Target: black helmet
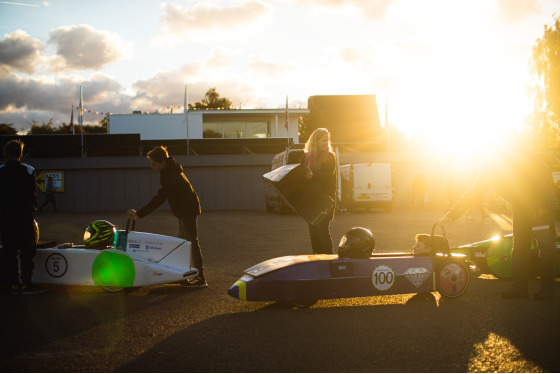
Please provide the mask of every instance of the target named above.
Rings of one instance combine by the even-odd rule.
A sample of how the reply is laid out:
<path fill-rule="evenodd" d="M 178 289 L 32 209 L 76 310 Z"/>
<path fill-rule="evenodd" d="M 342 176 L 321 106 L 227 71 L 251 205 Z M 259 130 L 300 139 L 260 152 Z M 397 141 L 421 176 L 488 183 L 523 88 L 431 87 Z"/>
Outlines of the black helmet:
<path fill-rule="evenodd" d="M 88 248 L 99 249 L 103 249 L 110 246 L 114 245 L 114 235 L 116 230 L 114 225 L 107 221 L 103 220 L 96 220 L 91 223 L 87 228 L 84 234 L 85 247 Z"/>
<path fill-rule="evenodd" d="M 362 259 L 369 258 L 372 254 L 373 250 L 375 247 L 375 240 L 370 230 L 359 227 L 349 229 L 341 239 L 338 252 L 339 257 L 354 258 Z"/>

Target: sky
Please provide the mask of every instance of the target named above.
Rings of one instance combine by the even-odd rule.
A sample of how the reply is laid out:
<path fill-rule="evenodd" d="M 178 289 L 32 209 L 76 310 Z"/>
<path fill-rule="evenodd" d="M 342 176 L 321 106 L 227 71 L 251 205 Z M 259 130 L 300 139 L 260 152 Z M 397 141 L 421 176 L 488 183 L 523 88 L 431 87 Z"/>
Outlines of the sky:
<path fill-rule="evenodd" d="M 96 124 L 108 113 L 125 114 L 135 110 L 182 109 L 186 84 L 190 103 L 200 101 L 209 88 L 215 87 L 219 94 L 232 100 L 235 108 L 284 108 L 287 96 L 291 108 L 307 108 L 308 96 L 376 94 L 382 126 L 388 109 L 387 121 L 408 136 L 420 135 L 467 143 L 499 136 L 511 129 L 520 129 L 532 109 L 526 87 L 530 81 L 531 48 L 543 34 L 545 25 L 551 25 L 560 6 L 560 0 L 295 0 L 195 1 L 115 0 L 79 1 L 73 0 L 29 1 L 0 1 L 0 123 L 12 124 L 19 130 L 29 129 L 31 121 L 69 124 L 72 105 L 78 106 L 80 86 L 83 91 L 86 124 Z"/>

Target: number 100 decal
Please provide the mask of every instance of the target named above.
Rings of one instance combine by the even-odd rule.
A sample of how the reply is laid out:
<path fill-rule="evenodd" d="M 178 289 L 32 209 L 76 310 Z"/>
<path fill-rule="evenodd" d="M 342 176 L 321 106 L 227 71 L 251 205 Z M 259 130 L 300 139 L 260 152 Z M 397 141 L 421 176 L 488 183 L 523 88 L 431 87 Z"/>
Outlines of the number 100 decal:
<path fill-rule="evenodd" d="M 393 286 L 395 279 L 395 274 L 393 270 L 389 267 L 385 265 L 380 265 L 375 268 L 372 274 L 372 280 L 373 286 L 377 289 L 381 291 L 385 291 L 389 289 Z"/>
<path fill-rule="evenodd" d="M 55 278 L 59 278 L 63 276 L 66 272 L 68 267 L 67 261 L 64 256 L 58 253 L 53 253 L 47 257 L 45 263 L 45 267 L 47 272 L 51 277 Z"/>

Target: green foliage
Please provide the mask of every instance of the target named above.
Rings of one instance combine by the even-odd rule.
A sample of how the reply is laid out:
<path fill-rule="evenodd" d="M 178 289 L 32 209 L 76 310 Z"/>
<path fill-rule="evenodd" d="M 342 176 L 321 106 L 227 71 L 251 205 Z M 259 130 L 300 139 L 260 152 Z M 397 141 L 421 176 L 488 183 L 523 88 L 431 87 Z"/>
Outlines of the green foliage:
<path fill-rule="evenodd" d="M 0 135 L 15 135 L 17 134 L 17 130 L 13 127 L 13 124 L 0 123 Z"/>
<path fill-rule="evenodd" d="M 35 135 L 50 134 L 54 134 L 55 131 L 52 126 L 53 119 L 51 118 L 48 123 L 42 123 L 42 125 L 39 125 L 37 121 L 33 120 L 28 123 L 31 125 L 31 129 L 29 130 L 28 135 Z"/>
<path fill-rule="evenodd" d="M 60 127 L 55 128 L 55 134 L 72 134 L 72 130 L 69 124 L 63 123 L 59 126 Z"/>
<path fill-rule="evenodd" d="M 62 134 L 82 134 L 81 126 L 75 124 L 73 131 L 69 124 L 63 123 L 57 127 L 53 127 L 52 123 L 54 119 L 50 119 L 49 122 L 39 125 L 37 121 L 33 120 L 28 123 L 32 126 L 26 135 L 40 135 L 51 134 L 55 135 Z M 84 134 L 103 133 L 107 133 L 107 115 L 104 119 L 99 122 L 99 125 L 84 125 Z M 0 135 L 11 135 L 2 133 L 3 129 L 0 124 Z"/>
<path fill-rule="evenodd" d="M 309 118 L 308 116 L 300 116 L 298 122 L 298 134 L 299 142 L 301 143 L 305 143 L 309 138 L 310 134 L 318 127 L 311 127 L 309 123 L 310 123 Z"/>
<path fill-rule="evenodd" d="M 225 98 L 221 98 L 215 87 L 209 89 L 206 93 L 203 99 L 199 102 L 197 102 L 193 105 L 189 104 L 189 109 L 230 109 L 232 104 L 231 100 Z"/>
<path fill-rule="evenodd" d="M 534 111 L 528 127 L 533 136 L 540 146 L 550 147 L 551 146 L 558 146 L 560 135 L 560 17 L 557 14 L 552 25 L 545 25 L 543 37 L 538 39 L 534 45 L 532 51 L 531 72 L 535 80 L 531 88 L 534 104 Z"/>

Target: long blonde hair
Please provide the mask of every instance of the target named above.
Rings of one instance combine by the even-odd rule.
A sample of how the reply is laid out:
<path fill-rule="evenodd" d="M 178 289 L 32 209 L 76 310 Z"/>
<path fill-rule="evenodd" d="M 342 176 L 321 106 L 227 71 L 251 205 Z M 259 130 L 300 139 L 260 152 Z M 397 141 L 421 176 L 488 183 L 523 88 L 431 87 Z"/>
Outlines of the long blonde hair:
<path fill-rule="evenodd" d="M 319 164 L 326 160 L 327 154 L 328 153 L 335 155 L 332 147 L 330 135 L 328 129 L 324 128 L 317 128 L 311 135 L 305 145 L 304 150 L 307 156 L 307 166 L 310 168 L 314 168 Z M 324 135 L 328 136 L 328 148 L 327 152 L 321 152 L 318 147 L 318 142 Z"/>

